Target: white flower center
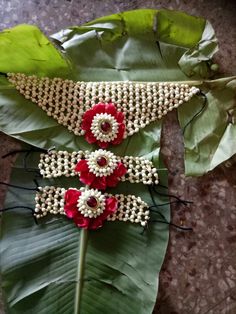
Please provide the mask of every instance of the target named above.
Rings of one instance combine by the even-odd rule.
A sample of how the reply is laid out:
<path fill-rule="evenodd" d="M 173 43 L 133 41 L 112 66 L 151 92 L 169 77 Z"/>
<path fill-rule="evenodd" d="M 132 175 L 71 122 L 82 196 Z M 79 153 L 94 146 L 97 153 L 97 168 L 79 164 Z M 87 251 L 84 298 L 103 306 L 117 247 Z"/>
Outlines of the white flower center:
<path fill-rule="evenodd" d="M 102 214 L 105 209 L 105 197 L 100 191 L 93 189 L 89 189 L 91 190 L 83 190 L 81 196 L 79 197 L 77 205 L 78 209 L 84 217 L 95 218 L 100 215 Z"/>
<path fill-rule="evenodd" d="M 110 114 L 104 113 L 100 113 L 102 114 L 96 114 L 92 120 L 91 129 L 92 134 L 94 135 L 96 139 L 102 142 L 109 142 L 113 140 L 117 137 L 118 133 L 118 129 L 119 125 L 115 118 Z"/>
<path fill-rule="evenodd" d="M 96 151 L 91 153 L 87 159 L 88 163 L 89 170 L 98 177 L 107 176 L 111 175 L 116 167 L 119 161 L 119 159 L 112 152 L 100 149 Z"/>

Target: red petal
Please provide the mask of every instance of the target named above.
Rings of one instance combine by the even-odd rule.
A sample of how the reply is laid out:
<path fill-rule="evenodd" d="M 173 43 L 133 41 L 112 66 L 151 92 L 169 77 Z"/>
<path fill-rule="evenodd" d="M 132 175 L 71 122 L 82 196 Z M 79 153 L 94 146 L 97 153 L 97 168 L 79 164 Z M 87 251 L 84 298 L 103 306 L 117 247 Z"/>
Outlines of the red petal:
<path fill-rule="evenodd" d="M 121 112 L 119 111 L 117 112 L 115 117 L 118 123 L 123 123 L 124 119 L 124 114 Z"/>
<path fill-rule="evenodd" d="M 105 142 L 97 141 L 97 143 L 99 146 L 99 147 L 104 149 L 108 147 L 109 143 L 110 142 Z"/>
<path fill-rule="evenodd" d="M 82 160 L 79 161 L 76 166 L 75 169 L 76 172 L 88 171 L 89 168 L 88 167 L 87 160 L 82 159 Z"/>
<path fill-rule="evenodd" d="M 90 229 L 94 230 L 99 228 L 102 227 L 103 223 L 103 221 L 106 219 L 102 220 L 104 219 L 101 219 L 101 215 L 96 218 L 90 220 L 89 229 Z"/>
<path fill-rule="evenodd" d="M 91 187 L 97 189 L 101 190 L 105 190 L 107 185 L 106 182 L 106 177 L 96 177 L 91 185 Z"/>
<path fill-rule="evenodd" d="M 71 219 L 76 215 L 78 210 L 77 211 L 77 207 L 66 207 L 65 205 L 64 210 L 65 212 L 67 217 Z"/>
<path fill-rule="evenodd" d="M 78 227 L 87 229 L 89 228 L 90 220 L 88 217 L 84 217 L 81 213 L 78 212 L 78 214 L 75 218 L 74 216 L 74 221 L 75 223 Z"/>
<path fill-rule="evenodd" d="M 114 197 L 110 197 L 106 199 L 106 207 L 104 211 L 101 215 L 96 218 L 90 220 L 89 230 L 90 229 L 96 229 L 100 228 L 103 224 L 103 223 L 107 218 L 110 214 L 112 214 L 116 211 L 118 206 L 118 202 L 116 198 Z"/>
<path fill-rule="evenodd" d="M 126 128 L 124 123 L 120 123 L 122 124 L 119 124 L 118 137 L 122 138 L 123 140 L 125 130 Z"/>
<path fill-rule="evenodd" d="M 108 212 L 108 213 L 106 217 L 107 219 L 107 216 L 115 212 L 117 210 L 118 206 L 118 200 L 114 197 L 108 197 L 106 200 L 106 207 L 105 211 L 101 214 L 102 217 L 104 213 L 107 212 Z"/>
<path fill-rule="evenodd" d="M 83 120 L 81 124 L 81 129 L 85 131 L 89 131 L 91 128 L 91 121 L 85 120 Z"/>
<path fill-rule="evenodd" d="M 115 138 L 112 142 L 112 144 L 116 145 L 121 143 L 124 137 L 125 127 L 125 125 L 124 124 L 120 124 L 119 127 L 117 138 Z"/>
<path fill-rule="evenodd" d="M 96 177 L 93 173 L 84 171 L 80 173 L 80 181 L 85 184 L 87 185 L 91 185 L 96 178 Z"/>
<path fill-rule="evenodd" d="M 68 218 L 72 218 L 78 213 L 77 204 L 79 198 L 81 194 L 81 192 L 77 190 L 73 189 L 70 189 L 66 191 L 64 198 L 65 203 L 64 206 L 64 210 Z"/>
<path fill-rule="evenodd" d="M 96 139 L 90 130 L 88 130 L 85 135 L 85 137 L 86 141 L 90 144 L 95 143 L 97 140 Z"/>
<path fill-rule="evenodd" d="M 89 229 L 97 229 L 101 227 L 102 227 L 103 223 L 107 218 L 108 216 L 114 212 L 115 211 L 110 211 L 106 209 L 105 209 L 103 213 L 99 216 L 97 218 L 91 219 L 89 227 Z"/>
<path fill-rule="evenodd" d="M 65 194 L 64 196 L 65 202 L 65 204 L 70 205 L 76 205 L 79 197 L 80 197 L 81 193 L 81 192 L 75 189 L 68 189 Z"/>
<path fill-rule="evenodd" d="M 106 112 L 105 107 L 106 109 L 106 105 L 103 103 L 99 103 L 95 105 L 94 105 L 91 110 L 93 110 L 94 115 L 96 115 L 98 113 L 104 113 Z"/>
<path fill-rule="evenodd" d="M 118 184 L 119 180 L 115 174 L 114 176 L 114 172 L 113 174 L 107 177 L 107 186 L 110 187 L 114 187 Z"/>
<path fill-rule="evenodd" d="M 115 117 L 116 117 L 117 111 L 117 110 L 114 104 L 110 103 L 108 104 L 106 104 L 106 113 L 110 114 Z"/>
<path fill-rule="evenodd" d="M 117 145 L 121 143 L 123 141 L 123 137 L 118 137 L 112 141 L 113 146 L 114 145 Z"/>
<path fill-rule="evenodd" d="M 114 171 L 114 175 L 119 176 L 117 177 L 121 177 L 124 176 L 127 172 L 127 170 L 123 163 L 119 162 L 115 170 Z"/>
<path fill-rule="evenodd" d="M 92 109 L 89 109 L 91 110 L 86 111 L 83 116 L 82 121 L 81 128 L 84 130 L 90 130 L 92 121 L 95 114 L 94 113 Z"/>

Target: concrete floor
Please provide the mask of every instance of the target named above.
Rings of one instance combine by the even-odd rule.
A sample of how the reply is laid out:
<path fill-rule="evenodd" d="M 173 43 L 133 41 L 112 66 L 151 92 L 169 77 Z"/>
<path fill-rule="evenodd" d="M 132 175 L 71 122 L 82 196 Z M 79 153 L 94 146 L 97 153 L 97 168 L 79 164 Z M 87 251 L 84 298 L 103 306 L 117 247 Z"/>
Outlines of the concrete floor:
<path fill-rule="evenodd" d="M 163 140 L 163 151 L 170 173 L 169 179 L 171 192 L 194 201 L 190 208 L 183 208 L 172 205 L 172 219 L 176 222 L 184 220 L 193 225 L 195 232 L 191 233 L 180 233 L 172 228 L 169 246 L 166 257 L 160 276 L 160 288 L 155 313 L 162 314 L 236 314 L 236 308 L 236 213 L 236 158 L 219 167 L 212 172 L 200 178 L 185 178 L 183 166 L 183 145 L 175 114 L 170 114 L 165 124 L 165 130 Z M 183 10 L 190 14 L 202 16 L 208 19 L 212 24 L 218 37 L 220 50 L 215 60 L 220 64 L 222 74 L 231 75 L 236 74 L 236 61 L 235 57 L 236 45 L 236 1 L 224 0 L 206 0 L 182 1 L 178 0 L 162 1 L 146 0 L 116 1 L 83 0 L 79 1 L 67 0 L 0 0 L 0 30 L 21 23 L 30 23 L 37 24 L 45 33 L 50 34 L 68 26 L 77 25 L 103 15 L 139 8 L 164 8 Z M 20 144 L 5 135 L 0 133 L 1 152 L 8 151 Z M 5 180 L 9 178 L 11 162 L 4 160 L 1 164 L 0 180 Z M 4 189 L 0 191 L 0 205 L 4 196 Z"/>

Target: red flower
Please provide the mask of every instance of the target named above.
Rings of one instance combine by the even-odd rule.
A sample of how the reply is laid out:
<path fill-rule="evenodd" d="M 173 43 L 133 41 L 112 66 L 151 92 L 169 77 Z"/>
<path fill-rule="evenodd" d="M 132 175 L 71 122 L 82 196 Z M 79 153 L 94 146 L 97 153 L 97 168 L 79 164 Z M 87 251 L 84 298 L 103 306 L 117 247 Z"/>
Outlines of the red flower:
<path fill-rule="evenodd" d="M 112 214 L 117 210 L 118 202 L 116 198 L 114 197 L 105 197 L 104 195 L 105 201 L 105 206 L 101 214 L 99 214 L 96 218 L 92 218 L 86 217 L 81 212 L 79 207 L 78 206 L 78 202 L 83 192 L 80 191 L 75 189 L 70 189 L 66 191 L 64 198 L 65 205 L 64 206 L 64 210 L 67 217 L 73 219 L 76 225 L 81 228 L 90 229 L 96 229 L 101 227 L 108 216 Z"/>
<path fill-rule="evenodd" d="M 96 143 L 102 148 L 106 148 L 110 144 L 116 145 L 121 143 L 124 137 L 125 128 L 124 119 L 124 114 L 116 109 L 115 105 L 111 103 L 106 104 L 104 103 L 98 103 L 84 113 L 82 122 L 81 127 L 85 132 L 85 137 L 87 142 L 91 144 Z"/>
<path fill-rule="evenodd" d="M 80 181 L 86 185 L 88 185 L 92 188 L 98 189 L 101 190 L 105 190 L 107 186 L 108 187 L 115 187 L 119 182 L 121 177 L 125 175 L 127 171 L 127 170 L 123 164 L 124 163 L 118 162 L 116 167 L 110 175 L 104 176 L 97 176 L 92 172 L 90 171 L 87 160 L 83 159 L 78 162 L 76 166 L 75 171 L 80 173 Z"/>

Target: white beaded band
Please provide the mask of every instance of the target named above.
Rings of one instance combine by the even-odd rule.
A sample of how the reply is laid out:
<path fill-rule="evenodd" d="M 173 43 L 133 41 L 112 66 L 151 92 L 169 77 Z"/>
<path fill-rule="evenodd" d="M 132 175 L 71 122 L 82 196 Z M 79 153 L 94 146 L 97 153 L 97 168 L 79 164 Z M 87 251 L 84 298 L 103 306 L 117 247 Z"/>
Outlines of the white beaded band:
<path fill-rule="evenodd" d="M 71 189 L 73 190 L 82 192 L 83 197 L 80 198 L 78 204 L 78 211 L 82 212 L 86 217 L 86 215 L 92 218 L 97 216 L 91 213 L 86 210 L 86 206 L 82 206 L 86 199 L 85 194 L 91 192 L 92 197 L 101 198 L 102 202 L 101 203 L 100 213 L 104 210 L 104 197 L 113 197 L 117 200 L 118 204 L 117 209 L 113 214 L 108 216 L 105 220 L 112 221 L 118 220 L 121 221 L 135 223 L 140 224 L 145 227 L 149 219 L 149 215 L 148 204 L 144 202 L 141 198 L 133 195 L 128 195 L 118 194 L 112 195 L 107 193 L 101 194 L 101 192 L 97 190 L 87 190 L 84 188 L 79 189 L 81 190 Z M 47 186 L 43 187 L 39 187 L 39 191 L 36 193 L 35 202 L 35 214 L 34 214 L 36 218 L 41 218 L 49 214 L 58 214 L 65 215 L 65 209 L 64 211 L 65 201 L 65 194 L 67 190 L 60 187 Z"/>
<path fill-rule="evenodd" d="M 128 181 L 132 183 L 137 183 L 141 182 L 145 184 L 158 184 L 158 174 L 156 169 L 151 161 L 142 157 L 125 156 L 121 157 L 117 156 L 109 151 L 100 149 L 94 152 L 84 151 L 72 152 L 72 153 L 65 151 L 50 151 L 47 153 L 42 153 L 40 156 L 40 161 L 38 165 L 41 174 L 44 178 L 48 178 L 64 176 L 69 177 L 80 175 L 75 170 L 77 164 L 81 159 L 85 159 L 88 164 L 89 170 L 97 176 L 111 175 L 117 163 L 121 162 L 127 170 L 126 174 L 119 179 L 122 181 Z M 107 162 L 107 167 L 101 167 L 95 162 L 103 157 Z"/>
<path fill-rule="evenodd" d="M 8 79 L 25 98 L 29 99 L 45 111 L 59 123 L 66 127 L 76 135 L 84 135 L 85 131 L 81 127 L 84 113 L 91 109 L 95 105 L 99 103 L 111 103 L 115 105 L 116 109 L 124 114 L 125 132 L 121 134 L 124 138 L 138 132 L 142 128 L 154 121 L 161 118 L 184 102 L 189 101 L 193 96 L 199 92 L 199 89 L 193 86 L 192 87 L 187 84 L 154 82 L 131 82 L 133 81 L 121 82 L 117 81 L 111 82 L 74 82 L 71 80 L 63 80 L 59 78 L 50 79 L 46 77 L 40 78 L 19 73 L 8 73 Z M 116 139 L 118 131 L 118 124 L 112 115 L 104 113 L 97 114 L 92 123 L 92 132 L 98 141 L 109 142 Z M 107 132 L 107 125 L 103 126 L 105 131 L 102 134 L 100 126 L 104 122 L 108 121 L 111 132 Z"/>

